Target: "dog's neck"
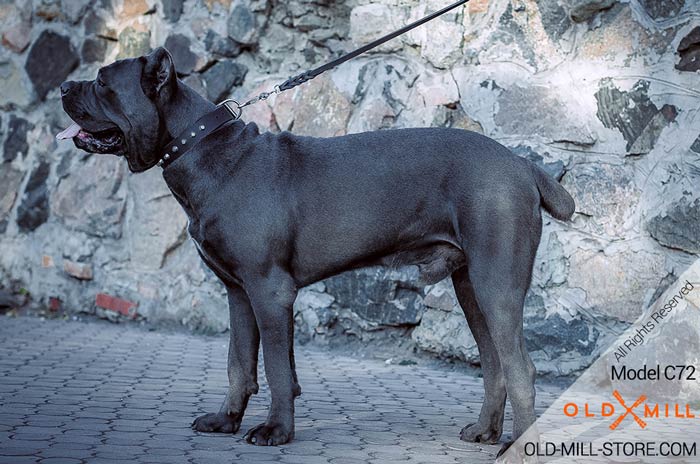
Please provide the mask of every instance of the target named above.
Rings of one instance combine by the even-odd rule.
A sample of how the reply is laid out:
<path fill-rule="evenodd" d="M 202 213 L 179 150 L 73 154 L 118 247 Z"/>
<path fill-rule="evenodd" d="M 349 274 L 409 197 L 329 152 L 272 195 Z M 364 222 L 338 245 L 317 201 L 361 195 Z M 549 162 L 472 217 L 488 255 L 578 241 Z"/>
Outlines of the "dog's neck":
<path fill-rule="evenodd" d="M 205 115 L 217 109 L 216 105 L 207 100 L 178 80 L 178 90 L 167 105 L 163 105 L 161 109 L 162 113 L 161 117 L 169 136 L 163 147 L 169 143 L 173 137 L 177 137 Z M 191 207 L 188 199 L 192 181 L 201 178 L 201 170 L 198 162 L 201 158 L 203 150 L 191 147 L 192 149 L 177 159 L 175 163 L 169 165 L 162 171 L 164 179 L 175 196 L 188 214 L 190 214 Z M 251 140 L 259 136 L 258 128 L 254 123 L 246 124 L 238 120 L 231 124 L 232 129 L 228 131 L 228 137 L 235 137 L 237 141 Z M 227 160 L 234 163 L 241 154 L 234 152 L 227 154 Z M 219 155 L 215 153 L 214 158 Z"/>
<path fill-rule="evenodd" d="M 185 84 L 178 80 L 178 87 L 172 98 L 165 104 L 163 105 L 161 117 L 164 122 L 167 135 L 167 140 L 164 145 L 168 143 L 180 134 L 201 117 L 217 108 L 214 104 L 204 98 Z"/>

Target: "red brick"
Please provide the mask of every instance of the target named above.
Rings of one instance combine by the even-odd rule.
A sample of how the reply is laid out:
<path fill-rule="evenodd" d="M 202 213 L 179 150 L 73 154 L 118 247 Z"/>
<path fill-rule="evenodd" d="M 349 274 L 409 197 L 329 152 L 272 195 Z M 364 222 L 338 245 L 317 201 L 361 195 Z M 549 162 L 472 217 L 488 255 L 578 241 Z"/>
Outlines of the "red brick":
<path fill-rule="evenodd" d="M 104 293 L 97 293 L 95 301 L 96 306 L 101 307 L 101 308 L 119 313 L 125 316 L 136 317 L 136 313 L 135 308 L 137 307 L 137 303 L 111 296 Z"/>
<path fill-rule="evenodd" d="M 55 297 L 49 297 L 49 310 L 52 312 L 56 312 L 60 310 L 61 308 L 62 302 L 59 298 Z"/>

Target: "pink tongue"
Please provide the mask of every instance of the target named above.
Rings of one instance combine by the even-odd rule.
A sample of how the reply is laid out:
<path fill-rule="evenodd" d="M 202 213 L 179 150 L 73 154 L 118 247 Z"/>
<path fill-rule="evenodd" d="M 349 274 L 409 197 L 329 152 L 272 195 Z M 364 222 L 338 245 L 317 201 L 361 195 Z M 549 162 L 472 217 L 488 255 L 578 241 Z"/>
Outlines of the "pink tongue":
<path fill-rule="evenodd" d="M 56 135 L 56 139 L 60 140 L 73 138 L 73 137 L 77 136 L 81 129 L 81 128 L 78 124 L 74 123 L 73 124 L 58 134 Z"/>

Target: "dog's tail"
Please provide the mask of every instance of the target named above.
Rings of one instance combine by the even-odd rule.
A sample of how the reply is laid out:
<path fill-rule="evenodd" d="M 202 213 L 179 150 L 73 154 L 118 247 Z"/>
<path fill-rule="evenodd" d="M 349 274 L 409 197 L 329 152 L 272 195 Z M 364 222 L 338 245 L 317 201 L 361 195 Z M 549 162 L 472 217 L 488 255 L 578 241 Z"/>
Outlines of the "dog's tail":
<path fill-rule="evenodd" d="M 553 178 L 540 168 L 534 164 L 530 163 L 533 171 L 537 187 L 540 193 L 542 207 L 555 218 L 561 220 L 567 220 L 571 218 L 575 210 L 575 202 L 568 192 Z"/>

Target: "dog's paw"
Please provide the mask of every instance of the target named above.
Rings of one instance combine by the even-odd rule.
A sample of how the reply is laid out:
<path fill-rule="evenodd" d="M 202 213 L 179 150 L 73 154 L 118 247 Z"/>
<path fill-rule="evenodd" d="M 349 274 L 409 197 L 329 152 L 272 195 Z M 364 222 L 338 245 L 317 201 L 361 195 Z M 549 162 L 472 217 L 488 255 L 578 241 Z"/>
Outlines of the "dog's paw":
<path fill-rule="evenodd" d="M 192 424 L 192 428 L 200 432 L 232 433 L 236 433 L 239 429 L 241 424 L 241 419 L 240 415 L 233 415 L 219 412 L 217 413 L 211 413 L 198 417 Z"/>
<path fill-rule="evenodd" d="M 478 423 L 466 425 L 460 432 L 460 440 L 468 442 L 474 442 L 488 444 L 493 444 L 497 443 L 501 435 L 501 431 L 488 426 L 484 426 L 477 422 Z"/>
<path fill-rule="evenodd" d="M 248 443 L 260 446 L 274 446 L 284 444 L 292 440 L 294 433 L 292 429 L 279 424 L 270 424 L 264 423 L 256 426 L 249 430 L 244 437 Z"/>

